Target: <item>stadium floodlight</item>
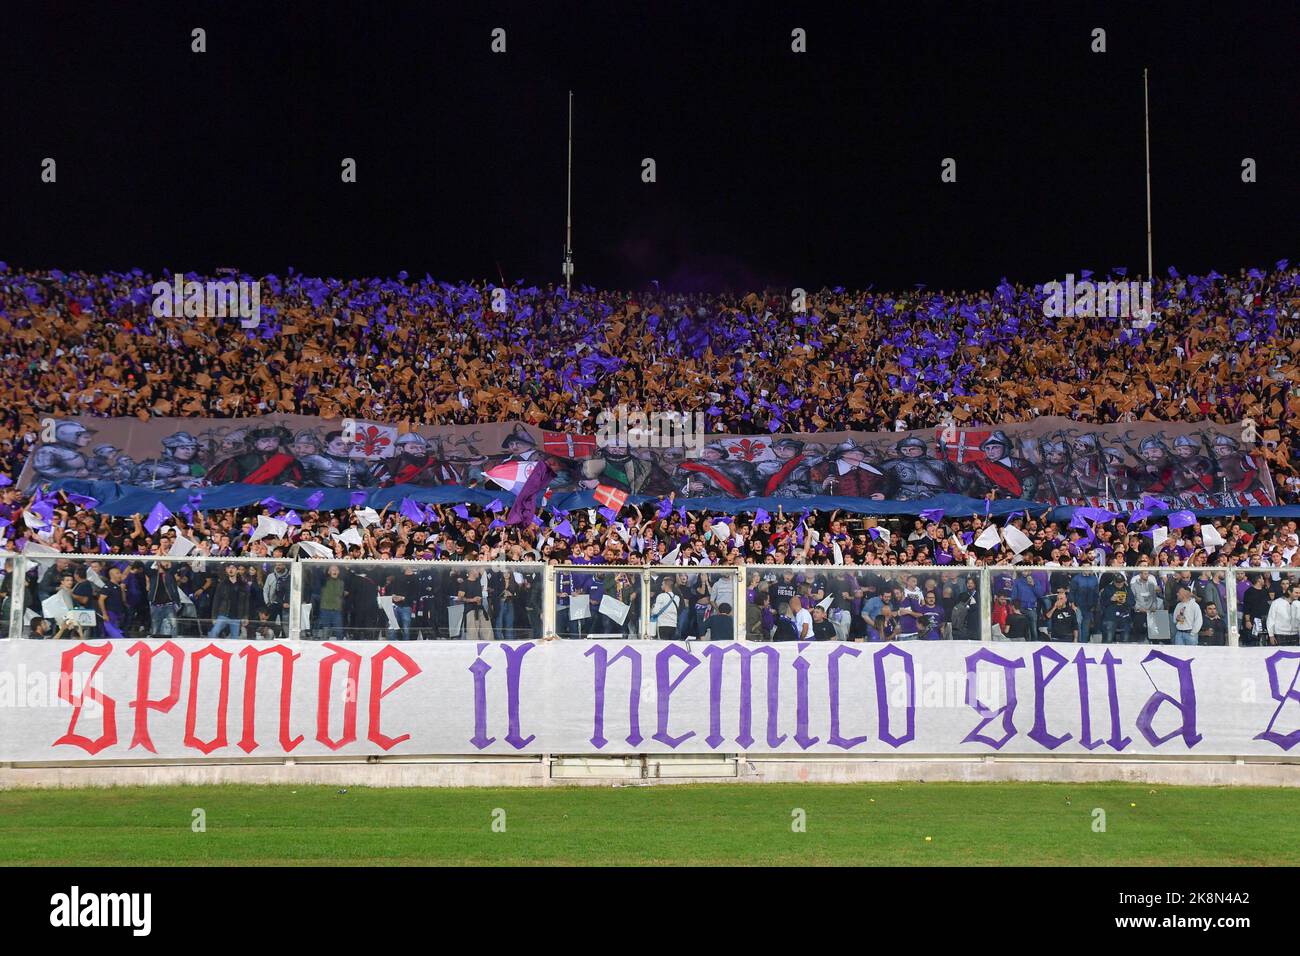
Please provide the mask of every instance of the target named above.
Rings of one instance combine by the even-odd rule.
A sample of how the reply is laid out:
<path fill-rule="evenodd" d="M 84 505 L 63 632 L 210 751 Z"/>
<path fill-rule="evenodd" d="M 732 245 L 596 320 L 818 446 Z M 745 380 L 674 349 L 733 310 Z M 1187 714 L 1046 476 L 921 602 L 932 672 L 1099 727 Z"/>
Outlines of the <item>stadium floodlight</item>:
<path fill-rule="evenodd" d="M 571 215 L 572 187 L 572 143 L 573 121 L 573 100 L 572 91 L 569 91 L 569 116 L 568 139 L 567 176 L 566 220 L 566 237 L 564 261 L 562 265 L 562 273 L 565 277 L 566 295 L 571 291 L 571 281 L 574 271 L 572 252 Z"/>
<path fill-rule="evenodd" d="M 1144 123 L 1146 166 L 1146 196 L 1148 268 L 1147 277 L 1148 281 L 1153 281 L 1152 230 L 1151 203 L 1150 147 L 1149 122 L 1148 69 L 1144 67 Z"/>

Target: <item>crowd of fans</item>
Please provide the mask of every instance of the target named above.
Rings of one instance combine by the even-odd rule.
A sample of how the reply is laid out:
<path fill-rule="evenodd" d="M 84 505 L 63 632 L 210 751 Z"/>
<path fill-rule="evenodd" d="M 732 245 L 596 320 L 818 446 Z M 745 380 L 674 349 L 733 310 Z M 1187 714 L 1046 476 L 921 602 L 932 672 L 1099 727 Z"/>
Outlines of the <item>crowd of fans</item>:
<path fill-rule="evenodd" d="M 689 512 L 669 499 L 609 516 L 593 509 L 552 515 L 540 523 L 506 526 L 493 511 L 433 505 L 424 524 L 387 509 L 362 522 L 358 512 L 306 512 L 279 537 L 257 535 L 258 519 L 270 506 L 176 517 L 151 533 L 140 517 L 114 518 L 85 509 L 60 494 L 51 516 L 57 534 L 30 537 L 26 608 L 34 619 L 47 617 L 45 601 L 61 588 L 68 593 L 67 608 L 96 610 L 98 625 L 117 620 L 119 633 L 280 637 L 287 627 L 289 567 L 294 558 L 317 556 L 304 566 L 303 601 L 311 607 L 301 628 L 313 637 L 469 638 L 485 640 L 543 635 L 539 563 L 565 566 L 557 576 L 557 629 L 561 636 L 716 636 L 730 626 L 738 598 L 747 602 L 747 626 L 752 639 L 834 639 L 978 638 L 978 568 L 995 567 L 991 599 L 994 634 L 1009 639 L 1080 638 L 1218 643 L 1227 622 L 1226 577 L 1217 567 L 1239 567 L 1238 587 L 1264 580 L 1269 602 L 1242 595 L 1242 643 L 1294 636 L 1300 625 L 1300 533 L 1294 520 L 1265 521 L 1244 515 L 1171 529 L 1166 518 L 1116 519 L 1076 527 L 1021 512 L 1004 517 L 859 518 L 833 512 L 720 516 Z M 0 521 L 21 524 L 25 495 L 10 488 L 0 494 Z M 745 595 L 733 594 L 732 578 L 708 570 L 742 564 L 746 567 Z M 438 560 L 525 563 L 479 569 L 439 565 Z M 649 595 L 642 593 L 640 566 L 680 566 L 649 573 Z M 54 635 L 66 621 L 55 616 L 32 630 Z M 1030 542 L 1017 553 L 1006 543 L 1014 529 Z M 101 554 L 100 560 L 59 558 L 59 553 Z M 116 555 L 153 556 L 153 561 L 114 561 Z M 366 563 L 395 559 L 418 562 L 403 566 Z M 771 565 L 813 566 L 788 573 Z M 1279 612 L 1272 605 L 1279 597 L 1292 602 Z M 648 599 L 649 633 L 640 610 Z M 1151 569 L 1122 574 L 1116 567 Z"/>
<path fill-rule="evenodd" d="M 799 303 L 786 292 L 687 296 L 658 291 L 620 292 L 424 281 L 320 279 L 296 275 L 260 278 L 261 304 L 259 328 L 220 318 L 156 318 L 152 313 L 154 276 L 141 272 L 101 274 L 25 271 L 0 263 L 0 449 L 13 475 L 36 442 L 41 418 L 82 415 L 235 417 L 279 412 L 418 424 L 479 423 L 517 419 L 564 432 L 592 433 L 598 411 L 624 403 L 631 409 L 706 410 L 708 431 L 730 433 L 918 429 L 945 424 L 1006 423 L 1053 413 L 1092 423 L 1254 419 L 1283 499 L 1299 500 L 1300 396 L 1293 394 L 1300 329 L 1300 271 L 1283 259 L 1271 270 L 1182 277 L 1173 268 L 1153 286 L 1156 319 L 1144 330 L 1118 318 L 1046 317 L 1044 288 L 1003 282 L 990 292 L 813 290 Z"/>
<path fill-rule="evenodd" d="M 1282 501 L 1300 500 L 1300 395 L 1293 394 L 1300 329 L 1300 271 L 1282 260 L 1271 270 L 1161 278 L 1154 286 L 1155 318 L 1145 327 L 1112 318 L 1046 317 L 1044 287 L 1001 283 L 990 292 L 812 291 L 801 304 L 785 293 L 685 296 L 649 289 L 638 293 L 416 281 L 262 277 L 260 326 L 249 330 L 229 318 L 155 318 L 151 275 L 22 271 L 0 263 L 0 453 L 9 486 L 31 452 L 45 416 L 242 416 L 277 412 L 428 424 L 522 420 L 551 429 L 589 434 L 602 407 L 693 409 L 705 404 L 712 433 L 887 430 L 1021 421 L 1052 413 L 1089 423 L 1253 419 Z M 745 594 L 732 593 L 731 578 L 696 570 L 654 572 L 644 595 L 639 573 L 617 570 L 559 574 L 556 628 L 562 638 L 606 635 L 714 638 L 730 637 L 739 600 L 752 638 L 874 640 L 978 637 L 978 579 L 971 567 L 1023 565 L 1047 569 L 997 573 L 991 604 L 996 637 L 1221 643 L 1228 614 L 1219 565 L 1253 569 L 1268 598 L 1241 595 L 1242 641 L 1292 643 L 1300 625 L 1300 543 L 1295 522 L 1242 516 L 1176 528 L 1142 516 L 1071 524 L 1024 512 L 1008 517 L 874 519 L 813 512 L 729 515 L 689 512 L 672 498 L 618 512 L 544 510 L 538 522 L 506 526 L 500 513 L 471 506 L 431 506 L 421 521 L 395 510 L 304 511 L 275 536 L 259 532 L 258 517 L 283 516 L 283 505 L 206 512 L 199 504 L 150 531 L 141 517 L 109 518 L 87 501 L 9 487 L 0 492 L 0 527 L 9 548 L 40 556 L 24 591 L 31 636 L 175 634 L 280 638 L 287 628 L 289 567 L 295 557 L 351 560 L 304 566 L 304 632 L 314 637 L 494 638 L 543 635 L 540 580 L 535 570 L 367 566 L 358 560 L 534 561 L 560 565 L 748 566 Z M 185 561 L 114 561 L 114 555 L 179 556 Z M 46 601 L 65 605 L 94 615 L 47 615 Z M 791 575 L 760 565 L 819 565 Z M 105 555 L 95 563 L 58 558 L 73 552 Z M 1009 527 L 1025 535 L 1026 547 L 1004 540 Z M 1105 569 L 1149 566 L 1135 575 Z M 908 576 L 906 566 L 940 567 Z"/>

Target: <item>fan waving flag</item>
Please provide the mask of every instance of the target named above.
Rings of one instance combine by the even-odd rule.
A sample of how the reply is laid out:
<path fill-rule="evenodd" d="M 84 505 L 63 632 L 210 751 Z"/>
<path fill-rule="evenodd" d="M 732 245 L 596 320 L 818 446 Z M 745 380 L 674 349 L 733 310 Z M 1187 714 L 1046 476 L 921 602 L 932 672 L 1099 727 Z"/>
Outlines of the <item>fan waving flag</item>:
<path fill-rule="evenodd" d="M 536 515 L 538 493 L 544 491 L 549 494 L 548 486 L 555 476 L 552 470 L 546 462 L 528 464 L 527 478 L 519 488 L 516 498 L 505 518 L 505 524 L 511 526 L 532 521 Z"/>
<path fill-rule="evenodd" d="M 596 453 L 597 444 L 595 436 L 588 436 L 557 432 L 543 431 L 543 450 L 550 454 L 566 458 L 590 458 Z"/>
<path fill-rule="evenodd" d="M 593 493 L 593 497 L 599 502 L 611 509 L 616 513 L 626 504 L 628 493 L 619 489 L 599 483 Z"/>
<path fill-rule="evenodd" d="M 524 486 L 533 470 L 538 467 L 539 462 L 506 462 L 489 469 L 485 473 L 486 477 L 505 490 L 516 494 Z"/>

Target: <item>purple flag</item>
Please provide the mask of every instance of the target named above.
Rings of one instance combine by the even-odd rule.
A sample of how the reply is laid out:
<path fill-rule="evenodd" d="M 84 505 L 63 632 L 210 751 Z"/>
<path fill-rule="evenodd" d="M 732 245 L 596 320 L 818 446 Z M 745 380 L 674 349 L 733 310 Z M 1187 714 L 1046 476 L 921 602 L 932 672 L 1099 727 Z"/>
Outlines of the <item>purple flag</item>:
<path fill-rule="evenodd" d="M 558 524 L 555 528 L 556 532 L 567 539 L 572 539 L 574 536 L 574 529 L 569 521 L 565 519 Z"/>
<path fill-rule="evenodd" d="M 314 510 L 319 508 L 324 499 L 324 493 L 318 490 L 308 497 L 306 501 L 306 505 L 309 510 Z"/>
<path fill-rule="evenodd" d="M 657 518 L 664 519 L 668 518 L 672 511 L 672 501 L 669 499 L 661 499 L 658 504 Z"/>
<path fill-rule="evenodd" d="M 158 529 L 168 518 L 172 517 L 172 513 L 159 501 L 155 505 L 148 515 L 144 524 L 145 530 L 150 534 L 156 533 Z"/>
<path fill-rule="evenodd" d="M 1179 529 L 1190 526 L 1196 523 L 1196 517 L 1190 510 L 1179 510 L 1168 515 L 1168 525 L 1171 530 Z"/>
<path fill-rule="evenodd" d="M 924 509 L 919 512 L 919 516 L 923 521 L 937 523 L 941 521 L 945 515 L 944 509 Z"/>
<path fill-rule="evenodd" d="M 8 487 L 13 485 L 13 481 L 8 476 L 4 474 L 0 474 L 0 487 Z"/>
<path fill-rule="evenodd" d="M 617 512 L 610 508 L 606 507 L 601 507 L 598 512 L 603 517 L 609 522 L 613 522 L 617 516 Z"/>
<path fill-rule="evenodd" d="M 100 502 L 92 497 L 70 493 L 66 495 L 70 503 L 76 504 L 88 509 L 95 509 Z"/>
<path fill-rule="evenodd" d="M 350 496 L 350 507 L 357 507 L 363 505 L 366 499 L 366 493 L 363 491 L 353 491 Z"/>
<path fill-rule="evenodd" d="M 285 515 L 283 519 L 286 524 L 292 526 L 301 526 L 302 522 L 300 517 L 294 510 L 290 510 Z"/>
<path fill-rule="evenodd" d="M 537 501 L 538 497 L 556 476 L 547 462 L 543 461 L 531 470 L 524 484 L 518 493 L 505 519 L 506 525 L 515 525 L 530 522 L 536 517 Z"/>
<path fill-rule="evenodd" d="M 763 524 L 769 522 L 771 519 L 771 515 L 761 507 L 756 510 L 754 521 L 755 524 Z"/>
<path fill-rule="evenodd" d="M 457 504 L 453 509 L 454 513 L 463 520 L 469 520 L 469 513 L 467 507 L 463 504 Z"/>
<path fill-rule="evenodd" d="M 418 524 L 422 524 L 426 521 L 426 516 L 424 512 L 417 503 L 409 498 L 403 498 L 399 508 L 399 514 L 403 517 Z"/>
<path fill-rule="evenodd" d="M 1110 522 L 1120 515 L 1105 509 L 1089 507 L 1080 507 L 1075 509 L 1074 515 L 1081 516 L 1091 521 L 1102 524 Z"/>
<path fill-rule="evenodd" d="M 499 499 L 493 499 L 486 507 L 487 512 L 495 513 L 503 510 L 504 506 L 503 502 Z"/>

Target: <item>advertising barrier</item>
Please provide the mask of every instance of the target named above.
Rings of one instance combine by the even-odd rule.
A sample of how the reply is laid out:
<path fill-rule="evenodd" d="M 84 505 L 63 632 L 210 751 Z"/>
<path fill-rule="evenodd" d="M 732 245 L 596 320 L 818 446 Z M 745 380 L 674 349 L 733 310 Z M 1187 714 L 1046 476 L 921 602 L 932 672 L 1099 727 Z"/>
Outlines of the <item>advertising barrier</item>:
<path fill-rule="evenodd" d="M 797 643 L 630 641 L 415 642 L 256 642 L 202 639 L 134 641 L 0 641 L 0 761 L 54 761 L 456 754 L 752 754 L 927 755 L 1285 756 L 1300 754 L 1300 650 L 943 642 Z"/>

